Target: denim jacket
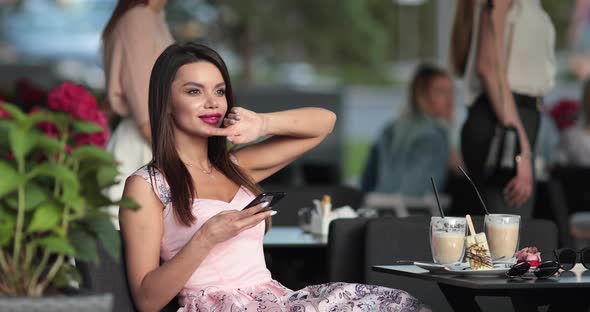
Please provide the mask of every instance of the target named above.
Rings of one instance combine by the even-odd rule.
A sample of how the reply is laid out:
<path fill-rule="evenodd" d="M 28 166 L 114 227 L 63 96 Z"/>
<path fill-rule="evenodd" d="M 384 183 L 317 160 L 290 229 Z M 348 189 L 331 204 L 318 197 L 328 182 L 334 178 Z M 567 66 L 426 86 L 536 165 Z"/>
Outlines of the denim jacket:
<path fill-rule="evenodd" d="M 433 191 L 429 177 L 433 176 L 440 191 L 445 184 L 448 170 L 448 161 L 450 150 L 449 136 L 447 128 L 442 123 L 431 117 L 424 114 L 416 114 L 387 124 L 380 135 L 371 148 L 370 153 L 361 180 L 361 187 L 363 191 L 368 192 L 397 193 L 408 196 L 420 196 Z"/>

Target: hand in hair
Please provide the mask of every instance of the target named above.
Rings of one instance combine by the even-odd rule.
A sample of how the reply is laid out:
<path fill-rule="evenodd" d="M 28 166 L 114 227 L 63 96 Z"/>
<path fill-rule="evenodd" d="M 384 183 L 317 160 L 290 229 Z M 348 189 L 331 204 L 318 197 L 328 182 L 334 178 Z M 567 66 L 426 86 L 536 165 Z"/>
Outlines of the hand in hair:
<path fill-rule="evenodd" d="M 266 131 L 266 121 L 263 115 L 240 107 L 234 107 L 232 110 L 224 120 L 225 128 L 211 128 L 207 134 L 211 136 L 226 136 L 229 140 L 235 144 L 243 144 L 252 142 L 265 135 Z"/>
<path fill-rule="evenodd" d="M 251 228 L 257 225 L 273 214 L 273 210 L 262 211 L 266 209 L 265 203 L 263 203 L 254 207 L 246 209 L 240 211 L 236 210 L 229 210 L 220 212 L 208 220 L 201 228 L 198 232 L 207 244 L 212 247 L 237 235 L 243 231 Z"/>

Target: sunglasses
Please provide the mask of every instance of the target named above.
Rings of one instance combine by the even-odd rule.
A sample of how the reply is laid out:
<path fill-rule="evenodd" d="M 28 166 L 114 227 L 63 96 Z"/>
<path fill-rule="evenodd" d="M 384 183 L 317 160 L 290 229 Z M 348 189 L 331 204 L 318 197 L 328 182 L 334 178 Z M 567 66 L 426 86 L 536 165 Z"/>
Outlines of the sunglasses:
<path fill-rule="evenodd" d="M 582 264 L 586 269 L 590 269 L 590 246 L 582 249 L 576 252 L 575 250 L 568 248 L 564 248 L 558 249 L 553 252 L 557 262 L 559 263 L 562 269 L 567 271 L 572 269 L 578 262 Z"/>
<path fill-rule="evenodd" d="M 557 261 L 547 261 L 538 265 L 532 272 L 537 278 L 545 278 L 550 277 L 556 274 L 559 270 L 561 266 Z M 530 263 L 526 262 L 522 262 L 511 266 L 509 270 L 506 272 L 506 276 L 513 278 L 517 277 L 522 276 L 529 271 L 531 267 Z"/>

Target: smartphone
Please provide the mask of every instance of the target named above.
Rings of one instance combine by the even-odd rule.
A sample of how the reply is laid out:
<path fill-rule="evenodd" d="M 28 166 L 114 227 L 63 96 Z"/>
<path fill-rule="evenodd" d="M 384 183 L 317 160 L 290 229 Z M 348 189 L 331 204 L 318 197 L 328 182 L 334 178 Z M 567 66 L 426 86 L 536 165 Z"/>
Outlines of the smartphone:
<path fill-rule="evenodd" d="M 285 192 L 264 192 L 260 194 L 247 205 L 244 209 L 252 208 L 253 207 L 259 204 L 266 202 L 270 203 L 269 204 L 266 209 L 270 209 L 272 207 L 283 198 L 286 194 Z"/>

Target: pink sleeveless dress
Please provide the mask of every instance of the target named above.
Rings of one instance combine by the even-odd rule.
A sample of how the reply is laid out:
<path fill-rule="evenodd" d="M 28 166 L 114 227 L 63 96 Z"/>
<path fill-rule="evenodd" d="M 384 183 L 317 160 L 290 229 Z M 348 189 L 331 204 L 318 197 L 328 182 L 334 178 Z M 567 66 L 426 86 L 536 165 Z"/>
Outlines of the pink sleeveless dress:
<path fill-rule="evenodd" d="M 189 279 L 179 295 L 181 308 L 177 311 L 190 312 L 227 312 L 248 311 L 267 312 L 290 311 L 295 312 L 326 311 L 431 311 L 416 299 L 404 291 L 377 286 L 345 283 L 332 283 L 310 286 L 297 291 L 292 291 L 273 279 L 265 263 L 263 252 L 263 240 L 265 225 L 262 223 L 214 247 L 198 268 Z M 133 174 L 141 177 L 150 184 L 165 207 L 163 213 L 164 230 L 160 247 L 162 261 L 169 261 L 180 251 L 208 219 L 225 210 L 240 210 L 255 197 L 245 187 L 241 187 L 230 202 L 211 199 L 196 199 L 193 205 L 193 212 L 197 220 L 194 225 L 188 227 L 177 224 L 173 214 L 168 185 L 160 172 L 144 167 Z"/>

